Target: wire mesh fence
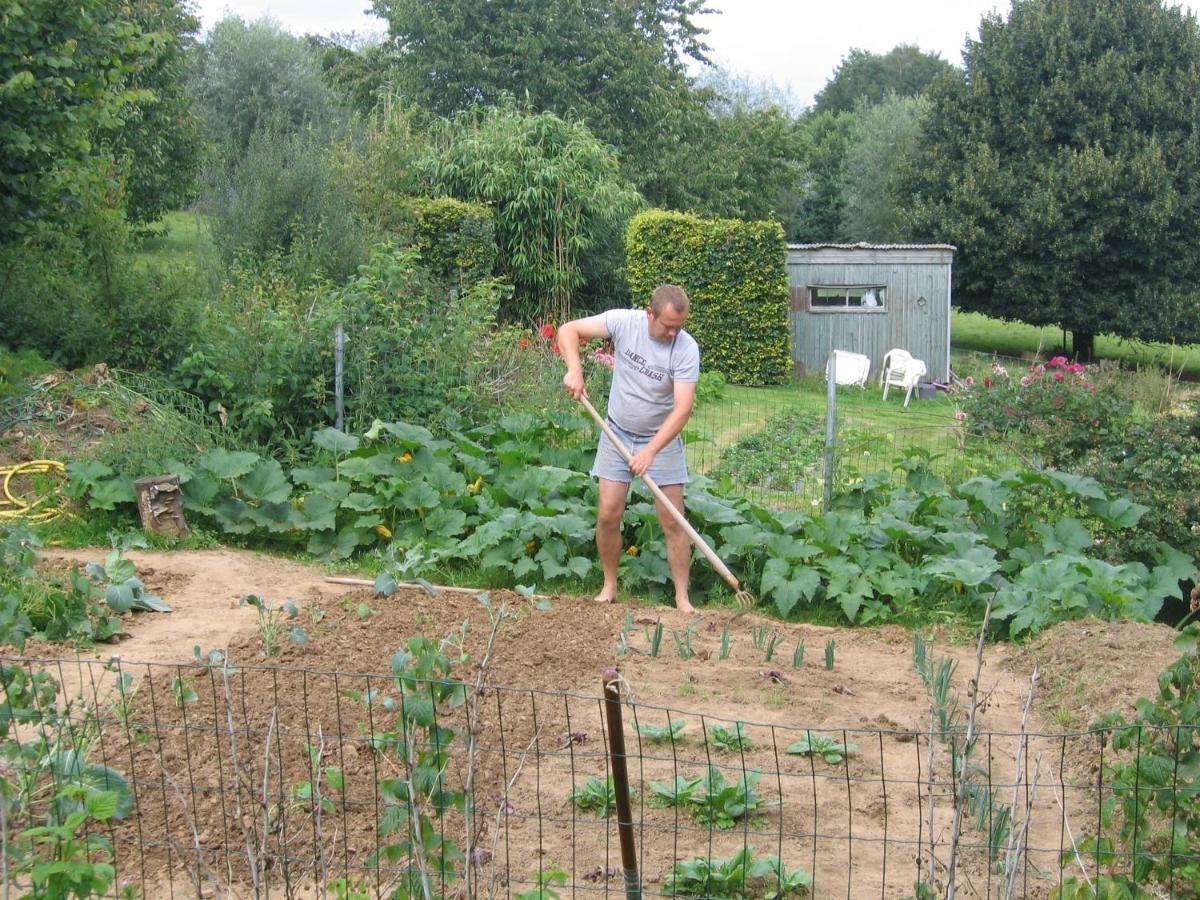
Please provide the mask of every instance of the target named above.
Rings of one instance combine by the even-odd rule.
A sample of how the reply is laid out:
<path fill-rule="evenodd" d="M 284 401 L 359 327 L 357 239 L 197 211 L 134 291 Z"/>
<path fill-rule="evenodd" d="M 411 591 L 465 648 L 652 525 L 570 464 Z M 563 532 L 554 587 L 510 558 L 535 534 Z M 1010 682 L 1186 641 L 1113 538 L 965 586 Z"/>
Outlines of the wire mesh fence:
<path fill-rule="evenodd" d="M 26 704 L 10 689 L 0 706 L 7 725 L 5 861 L 22 827 L 31 824 L 37 797 L 61 796 L 64 785 L 82 783 L 128 795 L 123 815 L 90 826 L 111 844 L 115 883 L 147 896 L 529 896 L 622 894 L 631 875 L 619 849 L 622 823 L 636 851 L 635 881 L 644 895 L 754 896 L 902 897 L 956 884 L 959 896 L 1043 896 L 1071 881 L 1092 886 L 1101 875 L 1126 877 L 1153 896 L 1193 897 L 1200 859 L 1192 825 L 1196 723 L 1140 728 L 1131 750 L 1116 752 L 1108 730 L 1065 733 L 981 732 L 969 741 L 965 728 L 931 713 L 927 728 L 810 728 L 797 723 L 733 721 L 624 698 L 622 735 L 631 794 L 629 822 L 617 822 L 611 737 L 599 672 L 594 696 L 405 676 L 403 659 L 387 674 L 226 664 L 167 665 L 4 658 L 3 670 L 46 674 L 63 688 L 58 702 Z M 1112 810 L 1122 803 L 1142 820 L 1122 825 Z M 20 894 L 29 882 L 6 867 L 6 884 Z M 1134 760 L 1133 777 L 1113 775 L 1116 759 Z M 1151 745 L 1176 748 L 1172 757 L 1138 755 Z"/>

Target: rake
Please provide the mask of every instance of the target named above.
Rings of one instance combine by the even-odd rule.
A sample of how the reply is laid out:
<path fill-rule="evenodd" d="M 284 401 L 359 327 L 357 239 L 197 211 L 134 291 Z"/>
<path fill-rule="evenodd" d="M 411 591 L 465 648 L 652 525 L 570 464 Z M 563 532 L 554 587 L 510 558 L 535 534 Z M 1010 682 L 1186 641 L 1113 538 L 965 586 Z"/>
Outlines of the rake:
<path fill-rule="evenodd" d="M 744 612 L 757 604 L 757 599 L 751 592 L 741 588 L 738 580 L 724 563 L 648 474 L 641 474 L 641 480 L 660 503 L 683 529 L 691 541 L 701 552 L 721 577 L 733 590 L 737 604 Z M 632 455 L 585 396 L 581 395 L 579 399 L 599 427 L 616 448 L 627 463 L 632 461 Z"/>

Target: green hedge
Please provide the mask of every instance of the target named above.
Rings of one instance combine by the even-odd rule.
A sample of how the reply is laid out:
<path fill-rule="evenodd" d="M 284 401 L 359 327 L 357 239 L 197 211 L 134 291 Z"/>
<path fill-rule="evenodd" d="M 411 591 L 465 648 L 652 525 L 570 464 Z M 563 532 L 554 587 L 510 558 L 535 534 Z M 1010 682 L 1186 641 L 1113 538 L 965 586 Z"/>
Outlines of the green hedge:
<path fill-rule="evenodd" d="M 423 263 L 435 276 L 464 284 L 491 277 L 494 273 L 498 254 L 494 228 L 494 213 L 489 207 L 448 198 L 414 198 L 403 199 L 391 208 L 388 222 L 382 223 L 384 228 L 392 232 L 397 243 L 417 249 Z"/>
<path fill-rule="evenodd" d="M 701 347 L 703 369 L 721 372 L 732 383 L 758 386 L 786 381 L 793 367 L 789 349 L 789 298 L 785 264 L 786 245 L 782 228 L 775 222 L 700 218 L 693 215 L 653 210 L 634 216 L 625 234 L 629 284 L 636 302 L 645 303 L 657 285 L 675 283 L 686 289 L 692 304 L 688 327 Z"/>

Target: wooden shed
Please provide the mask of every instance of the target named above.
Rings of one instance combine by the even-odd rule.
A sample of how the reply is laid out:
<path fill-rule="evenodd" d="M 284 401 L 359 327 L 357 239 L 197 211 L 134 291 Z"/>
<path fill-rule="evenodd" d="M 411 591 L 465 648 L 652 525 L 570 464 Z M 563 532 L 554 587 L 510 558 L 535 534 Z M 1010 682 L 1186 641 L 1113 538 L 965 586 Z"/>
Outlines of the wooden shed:
<path fill-rule="evenodd" d="M 793 359 L 797 373 L 823 371 L 831 349 L 864 354 L 871 359 L 870 380 L 877 380 L 884 355 L 893 348 L 900 348 L 925 361 L 931 381 L 949 381 L 950 355 L 951 268 L 955 247 L 947 244 L 856 244 L 789 244 L 787 258 Z"/>

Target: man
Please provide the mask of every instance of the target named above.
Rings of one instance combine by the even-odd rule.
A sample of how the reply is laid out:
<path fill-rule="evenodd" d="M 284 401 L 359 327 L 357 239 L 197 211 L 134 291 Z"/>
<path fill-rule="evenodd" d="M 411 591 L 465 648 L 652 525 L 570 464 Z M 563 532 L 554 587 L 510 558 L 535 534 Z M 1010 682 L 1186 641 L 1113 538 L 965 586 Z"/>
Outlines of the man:
<path fill-rule="evenodd" d="M 582 341 L 612 338 L 615 359 L 607 421 L 634 457 L 629 464 L 602 433 L 591 474 L 599 479 L 596 542 L 605 580 L 596 601 L 611 602 L 616 598 L 618 565 L 622 548 L 621 525 L 631 478 L 648 473 L 680 512 L 684 510 L 683 487 L 688 480 L 682 440 L 679 436 L 692 411 L 699 374 L 699 348 L 693 337 L 684 330 L 690 303 L 682 287 L 664 284 L 655 290 L 647 310 L 616 310 L 568 322 L 559 329 L 557 338 L 567 371 L 562 383 L 574 400 L 586 394 L 579 349 Z M 691 546 L 688 536 L 662 504 L 656 500 L 657 516 L 663 528 L 677 609 L 694 613 L 688 591 Z"/>

